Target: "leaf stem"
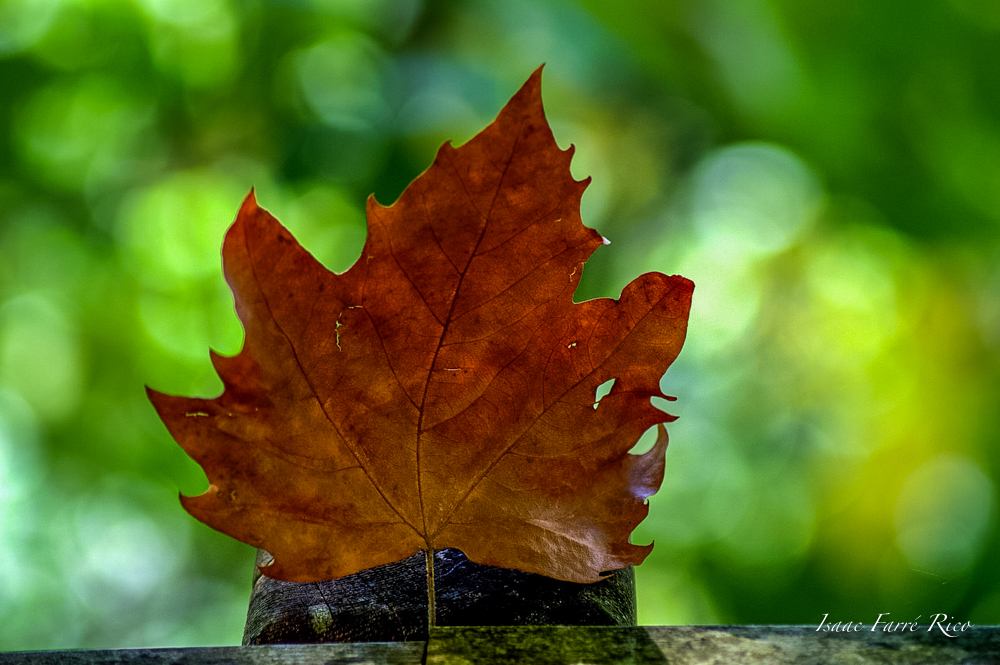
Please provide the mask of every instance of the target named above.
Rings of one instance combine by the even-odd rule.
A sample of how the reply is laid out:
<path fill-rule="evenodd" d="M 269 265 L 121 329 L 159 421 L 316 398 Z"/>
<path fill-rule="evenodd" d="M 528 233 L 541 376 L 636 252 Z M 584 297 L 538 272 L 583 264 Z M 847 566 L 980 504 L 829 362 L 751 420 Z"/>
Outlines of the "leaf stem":
<path fill-rule="evenodd" d="M 434 549 L 429 547 L 425 551 L 428 603 L 428 634 L 436 625 L 435 589 L 434 572 Z"/>

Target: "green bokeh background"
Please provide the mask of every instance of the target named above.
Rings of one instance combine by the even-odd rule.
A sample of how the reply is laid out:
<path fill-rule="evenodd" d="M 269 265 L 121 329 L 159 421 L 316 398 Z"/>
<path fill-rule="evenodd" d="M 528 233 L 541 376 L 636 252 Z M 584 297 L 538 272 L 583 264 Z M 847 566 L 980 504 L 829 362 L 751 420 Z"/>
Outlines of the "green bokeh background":
<path fill-rule="evenodd" d="M 577 146 L 573 174 L 594 176 L 583 202 L 583 220 L 613 241 L 588 263 L 578 298 L 616 295 L 629 280 L 648 270 L 683 274 L 697 283 L 687 345 L 662 385 L 677 400 L 665 484 L 633 540 L 657 545 L 637 574 L 641 623 L 819 623 L 820 619 L 873 622 L 879 612 L 903 622 L 942 613 L 976 623 L 1000 623 L 997 499 L 1000 448 L 1000 4 L 986 0 L 835 2 L 827 0 L 471 0 L 0 0 L 0 649 L 238 644 L 249 598 L 252 550 L 188 518 L 175 495 L 204 491 L 204 475 L 172 441 L 144 397 L 144 383 L 172 393 L 213 396 L 222 388 L 208 361 L 208 348 L 235 354 L 242 336 L 220 268 L 220 240 L 249 188 L 328 267 L 342 271 L 356 259 L 364 238 L 363 203 L 370 192 L 387 205 L 429 164 L 442 141 L 463 142 L 488 123 L 535 67 L 546 62 L 542 93 L 558 143 Z"/>

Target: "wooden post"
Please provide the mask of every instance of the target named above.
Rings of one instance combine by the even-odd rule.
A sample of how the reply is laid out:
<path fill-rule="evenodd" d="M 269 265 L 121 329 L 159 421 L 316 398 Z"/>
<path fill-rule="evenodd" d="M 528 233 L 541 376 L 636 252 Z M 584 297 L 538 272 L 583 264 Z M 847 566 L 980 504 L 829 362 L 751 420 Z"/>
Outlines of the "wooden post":
<path fill-rule="evenodd" d="M 406 641 L 427 639 L 428 596 L 425 554 L 421 552 L 403 561 L 367 570 L 338 580 L 315 583 L 281 582 L 256 574 L 242 644 Z M 634 574 L 630 567 L 616 572 L 607 579 L 593 584 L 564 582 L 531 573 L 476 564 L 456 549 L 436 550 L 434 568 L 437 626 L 535 626 L 539 625 L 634 626 L 636 622 Z M 256 563 L 264 566 L 271 557 L 261 550 Z"/>

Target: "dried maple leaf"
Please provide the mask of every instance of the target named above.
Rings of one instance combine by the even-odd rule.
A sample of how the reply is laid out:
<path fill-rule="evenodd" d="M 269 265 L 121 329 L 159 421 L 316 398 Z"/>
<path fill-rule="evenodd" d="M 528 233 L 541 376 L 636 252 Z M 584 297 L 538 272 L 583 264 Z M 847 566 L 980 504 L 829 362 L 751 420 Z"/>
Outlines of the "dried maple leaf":
<path fill-rule="evenodd" d="M 224 267 L 246 335 L 243 350 L 234 357 L 211 356 L 225 389 L 215 400 L 148 394 L 174 438 L 204 469 L 211 484 L 206 494 L 181 498 L 186 510 L 204 523 L 243 542 L 266 549 L 276 560 L 262 571 L 272 578 L 300 581 L 331 579 L 435 549 L 456 547 L 474 561 L 580 582 L 597 581 L 605 572 L 642 562 L 651 547 L 630 545 L 629 534 L 648 512 L 646 500 L 662 483 L 666 437 L 662 424 L 656 446 L 641 456 L 628 452 L 645 430 L 673 418 L 651 405 L 663 373 L 682 349 L 693 284 L 682 277 L 649 273 L 629 283 L 619 298 L 572 302 L 584 262 L 604 239 L 581 223 L 578 203 L 589 180 L 575 181 L 568 171 L 572 150 L 559 150 L 542 112 L 539 69 L 485 130 L 459 149 L 445 143 L 432 165 L 388 208 L 368 199 L 368 237 L 361 258 L 344 274 L 329 273 L 249 194 L 224 240 Z M 595 406 L 595 388 L 616 378 L 612 391 Z"/>

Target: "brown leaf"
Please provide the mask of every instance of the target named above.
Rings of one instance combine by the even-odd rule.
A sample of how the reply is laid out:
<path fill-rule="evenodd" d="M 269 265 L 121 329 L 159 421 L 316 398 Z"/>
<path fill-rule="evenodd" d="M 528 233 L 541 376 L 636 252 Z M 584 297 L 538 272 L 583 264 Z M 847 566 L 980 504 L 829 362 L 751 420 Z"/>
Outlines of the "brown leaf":
<path fill-rule="evenodd" d="M 175 439 L 205 470 L 211 485 L 204 495 L 181 498 L 186 510 L 209 526 L 271 553 L 276 561 L 262 572 L 279 580 L 312 581 L 336 578 L 430 549 L 458 548 L 475 561 L 580 582 L 598 581 L 603 572 L 642 562 L 651 547 L 630 545 L 629 534 L 648 512 L 646 500 L 661 484 L 667 438 L 661 424 L 655 448 L 640 456 L 627 453 L 647 428 L 673 419 L 652 405 L 662 375 L 680 351 L 684 339 L 693 283 L 681 277 L 647 273 L 626 286 L 619 300 L 571 301 L 586 260 L 603 238 L 580 223 L 579 200 L 589 181 L 574 181 L 568 169 L 573 150 L 559 150 L 542 112 L 539 69 L 485 130 L 459 149 L 445 143 L 432 165 L 388 208 L 368 199 L 368 238 L 360 259 L 344 274 L 329 273 L 249 194 L 223 243 L 224 268 L 247 336 L 238 356 L 211 358 L 226 388 L 215 400 L 148 394 Z M 616 378 L 612 391 L 595 406 L 595 388 Z"/>

